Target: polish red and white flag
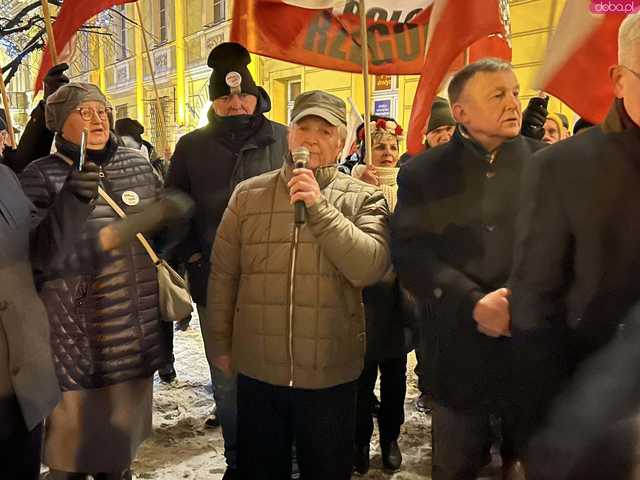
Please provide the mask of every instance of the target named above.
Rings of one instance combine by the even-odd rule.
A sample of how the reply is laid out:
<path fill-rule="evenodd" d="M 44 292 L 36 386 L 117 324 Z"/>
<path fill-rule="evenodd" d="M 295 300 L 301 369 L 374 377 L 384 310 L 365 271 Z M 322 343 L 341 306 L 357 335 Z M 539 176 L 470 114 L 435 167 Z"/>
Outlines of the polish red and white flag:
<path fill-rule="evenodd" d="M 64 0 L 55 20 L 52 26 L 57 52 L 60 58 L 60 61 L 64 61 L 65 53 L 70 51 L 69 45 L 73 40 L 76 33 L 86 22 L 103 11 L 118 5 L 132 2 L 136 0 Z M 38 93 L 42 87 L 43 80 L 48 70 L 53 67 L 48 45 L 44 50 L 39 71 L 36 80 L 34 87 L 34 96 Z"/>
<path fill-rule="evenodd" d="M 327 69 L 359 73 L 362 68 L 362 36 L 360 31 L 359 2 L 352 0 L 235 0 L 232 21 L 231 40 L 242 44 L 253 53 L 294 63 Z M 428 22 L 434 0 L 367 0 L 367 40 L 369 55 L 369 73 L 374 74 L 398 75 L 403 74 L 416 74 L 421 71 L 424 59 Z"/>
<path fill-rule="evenodd" d="M 429 35 L 426 55 L 417 90 L 414 98 L 407 138 L 407 147 L 410 154 L 417 154 L 424 148 L 423 141 L 424 130 L 430 114 L 433 99 L 451 74 L 464 66 L 464 53 L 469 48 L 469 61 L 472 62 L 485 57 L 496 57 L 511 61 L 509 6 L 507 0 L 435 0 L 428 27 Z"/>
<path fill-rule="evenodd" d="M 558 27 L 551 41 L 542 66 L 535 81 L 535 87 L 560 99 L 583 118 L 592 123 L 599 123 L 604 119 L 611 105 L 614 96 L 609 74 L 609 68 L 617 63 L 617 39 L 619 27 L 626 15 L 625 13 L 598 13 L 597 6 L 600 2 L 589 0 L 572 0 L 567 2 L 559 20 Z"/>

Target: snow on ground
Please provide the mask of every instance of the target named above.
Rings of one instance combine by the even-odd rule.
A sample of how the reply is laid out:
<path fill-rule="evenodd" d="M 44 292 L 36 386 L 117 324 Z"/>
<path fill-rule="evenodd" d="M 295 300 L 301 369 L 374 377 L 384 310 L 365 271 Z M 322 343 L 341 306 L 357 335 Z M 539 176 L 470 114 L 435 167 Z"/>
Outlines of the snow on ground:
<path fill-rule="evenodd" d="M 176 480 L 180 479 L 209 480 L 218 480 L 222 478 L 225 468 L 223 442 L 220 428 L 211 430 L 204 428 L 204 421 L 212 410 L 213 402 L 209 384 L 210 380 L 198 322 L 195 318 L 187 332 L 175 332 L 175 348 L 177 381 L 170 385 L 161 384 L 156 377 L 154 399 L 153 436 L 142 445 L 133 466 L 136 479 Z M 371 447 L 371 469 L 366 476 L 357 478 L 372 480 L 416 480 L 429 478 L 431 458 L 430 435 L 430 417 L 416 411 L 414 403 L 419 393 L 416 386 L 414 372 L 415 358 L 412 353 L 409 358 L 407 395 L 405 406 L 405 421 L 399 442 L 404 458 L 401 470 L 393 474 L 383 472 L 376 429 Z"/>

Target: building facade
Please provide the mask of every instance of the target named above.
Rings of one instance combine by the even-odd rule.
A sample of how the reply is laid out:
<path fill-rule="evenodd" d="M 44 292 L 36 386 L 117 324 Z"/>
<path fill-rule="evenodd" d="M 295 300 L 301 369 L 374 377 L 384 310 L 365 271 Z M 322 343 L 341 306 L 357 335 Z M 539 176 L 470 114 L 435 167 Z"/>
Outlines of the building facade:
<path fill-rule="evenodd" d="M 148 139 L 157 145 L 160 152 L 164 150 L 155 92 L 149 66 L 149 59 L 153 67 L 170 151 L 181 135 L 206 123 L 206 113 L 209 107 L 208 82 L 211 71 L 207 65 L 208 54 L 217 44 L 229 40 L 232 8 L 231 0 L 139 0 L 116 8 L 101 15 L 95 22 L 101 27 L 98 32 L 78 32 L 72 54 L 71 76 L 74 80 L 87 81 L 100 85 L 113 105 L 116 118 L 133 117 L 146 126 Z M 274 120 L 287 124 L 295 97 L 302 91 L 324 89 L 346 100 L 351 98 L 361 113 L 364 109 L 364 86 L 362 76 L 302 66 L 254 55 L 250 68 L 258 84 L 262 85 L 271 96 L 273 107 L 269 117 Z M 547 43 L 566 0 L 509 0 L 510 8 L 514 67 L 521 83 L 523 104 L 538 93 L 532 89 L 533 78 L 545 55 Z M 372 112 L 396 118 L 403 126 L 407 127 L 418 80 L 418 76 L 371 76 L 369 80 L 372 94 Z M 26 122 L 26 114 L 33 99 L 29 91 L 37 68 L 22 69 L 20 81 L 10 86 L 14 96 L 20 91 L 22 96 L 14 111 L 19 124 Z M 571 111 L 558 100 L 552 99 L 549 110 L 565 113 L 571 121 L 576 119 Z M 151 58 L 146 57 L 142 30 L 138 27 L 137 4 L 140 8 Z"/>

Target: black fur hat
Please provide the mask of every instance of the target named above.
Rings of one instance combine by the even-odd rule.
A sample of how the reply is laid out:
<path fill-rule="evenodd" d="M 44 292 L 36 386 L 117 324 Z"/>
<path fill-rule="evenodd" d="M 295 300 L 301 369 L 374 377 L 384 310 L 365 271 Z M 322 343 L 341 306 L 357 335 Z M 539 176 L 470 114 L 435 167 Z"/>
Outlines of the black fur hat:
<path fill-rule="evenodd" d="M 225 42 L 215 47 L 210 53 L 208 59 L 208 66 L 213 69 L 210 79 L 209 88 L 210 99 L 213 101 L 217 98 L 234 93 L 247 93 L 259 97 L 259 90 L 247 67 L 251 63 L 251 58 L 247 49 L 243 46 L 234 42 Z"/>

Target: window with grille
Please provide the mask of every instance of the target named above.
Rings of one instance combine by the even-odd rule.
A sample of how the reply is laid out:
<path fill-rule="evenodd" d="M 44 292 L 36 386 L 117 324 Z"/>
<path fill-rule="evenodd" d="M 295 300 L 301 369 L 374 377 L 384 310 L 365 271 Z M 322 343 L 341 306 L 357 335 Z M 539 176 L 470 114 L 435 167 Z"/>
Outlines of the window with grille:
<path fill-rule="evenodd" d="M 89 39 L 89 32 L 81 32 L 79 37 L 80 61 L 80 68 L 83 73 L 88 71 L 92 69 L 90 55 L 91 55 Z"/>
<path fill-rule="evenodd" d="M 173 138 L 175 127 L 175 104 L 174 97 L 162 96 L 160 98 L 161 110 L 160 115 L 162 115 L 164 123 L 159 117 L 155 98 L 145 100 L 146 124 L 148 128 L 147 133 L 151 142 L 158 152 L 164 152 L 166 147 L 162 133 L 163 123 L 166 130 L 166 135 L 167 139 Z"/>

